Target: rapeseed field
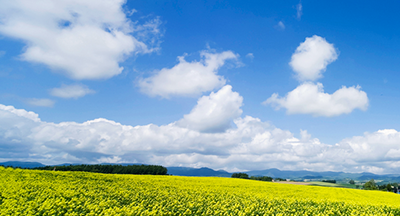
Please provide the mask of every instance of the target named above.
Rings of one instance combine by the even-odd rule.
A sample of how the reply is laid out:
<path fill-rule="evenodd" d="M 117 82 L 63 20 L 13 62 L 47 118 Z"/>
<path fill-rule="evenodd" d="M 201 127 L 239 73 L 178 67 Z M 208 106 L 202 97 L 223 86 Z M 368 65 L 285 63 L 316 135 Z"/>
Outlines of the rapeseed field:
<path fill-rule="evenodd" d="M 102 174 L 93 173 L 26 170 L 0 167 L 0 215 L 163 215 L 400 215 L 400 196 L 393 193 L 374 191 L 366 191 L 351 189 L 281 184 L 250 180 L 209 177 L 186 177 L 138 175 Z"/>

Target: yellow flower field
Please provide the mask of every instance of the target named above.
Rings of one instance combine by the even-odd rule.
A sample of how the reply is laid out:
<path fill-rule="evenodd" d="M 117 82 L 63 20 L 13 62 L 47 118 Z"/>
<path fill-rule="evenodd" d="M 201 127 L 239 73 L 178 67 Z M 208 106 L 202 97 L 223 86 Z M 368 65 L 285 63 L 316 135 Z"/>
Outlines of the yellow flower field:
<path fill-rule="evenodd" d="M 336 188 L 282 184 L 240 179 L 205 177 L 189 177 L 134 175 L 102 174 L 79 172 L 66 172 L 27 170 L 6 168 L 0 167 L 0 215 L 163 215 L 400 215 L 400 195 L 386 192 Z"/>

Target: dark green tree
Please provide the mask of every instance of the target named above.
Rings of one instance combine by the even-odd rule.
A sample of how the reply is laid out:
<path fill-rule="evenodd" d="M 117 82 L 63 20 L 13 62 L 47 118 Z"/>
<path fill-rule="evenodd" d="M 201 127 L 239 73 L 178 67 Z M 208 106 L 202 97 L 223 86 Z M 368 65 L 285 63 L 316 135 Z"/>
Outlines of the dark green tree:
<path fill-rule="evenodd" d="M 249 179 L 249 178 L 248 174 L 244 173 L 233 173 L 231 177 L 234 178 L 236 178 Z"/>
<path fill-rule="evenodd" d="M 363 187 L 365 190 L 377 190 L 378 188 L 376 185 L 375 181 L 372 179 L 371 180 L 365 183 Z"/>
<path fill-rule="evenodd" d="M 391 184 L 387 184 L 386 186 L 386 190 L 390 192 L 392 191 L 392 185 Z"/>
<path fill-rule="evenodd" d="M 252 176 L 249 178 L 253 180 L 266 181 L 271 181 L 274 179 L 272 177 L 266 176 Z"/>
<path fill-rule="evenodd" d="M 353 184 L 354 186 L 355 182 L 354 180 L 350 180 L 349 183 L 349 184 Z"/>
<path fill-rule="evenodd" d="M 332 183 L 336 183 L 336 180 L 322 180 L 322 182 Z"/>
<path fill-rule="evenodd" d="M 396 193 L 398 193 L 398 183 L 392 183 L 393 188 L 393 192 Z"/>

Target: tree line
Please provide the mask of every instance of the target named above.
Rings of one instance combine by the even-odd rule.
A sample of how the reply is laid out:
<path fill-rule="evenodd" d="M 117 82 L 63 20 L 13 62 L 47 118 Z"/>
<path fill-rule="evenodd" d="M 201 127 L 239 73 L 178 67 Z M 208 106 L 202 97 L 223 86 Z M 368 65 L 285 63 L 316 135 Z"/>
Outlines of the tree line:
<path fill-rule="evenodd" d="M 390 183 L 386 184 L 378 185 L 375 183 L 374 179 L 371 179 L 371 180 L 367 182 L 363 185 L 363 189 L 368 190 L 378 190 L 392 192 L 397 193 L 399 189 L 398 187 L 399 187 L 398 183 Z"/>
<path fill-rule="evenodd" d="M 331 183 L 332 183 L 336 184 L 336 180 L 322 180 L 322 182 Z"/>
<path fill-rule="evenodd" d="M 233 173 L 231 177 L 234 178 L 249 179 L 253 180 L 266 181 L 272 181 L 273 179 L 272 177 L 266 176 L 253 176 L 249 177 L 248 174 L 244 173 Z M 282 180 L 279 178 L 275 179 L 278 180 Z"/>
<path fill-rule="evenodd" d="M 100 164 L 92 165 L 83 164 L 81 165 L 76 165 L 54 166 L 49 166 L 33 168 L 33 169 L 38 170 L 44 170 L 67 171 L 79 171 L 99 173 L 112 174 L 137 174 L 160 175 L 166 175 L 168 170 L 165 167 L 157 165 L 125 165 L 127 166 L 119 165 L 98 165 Z"/>

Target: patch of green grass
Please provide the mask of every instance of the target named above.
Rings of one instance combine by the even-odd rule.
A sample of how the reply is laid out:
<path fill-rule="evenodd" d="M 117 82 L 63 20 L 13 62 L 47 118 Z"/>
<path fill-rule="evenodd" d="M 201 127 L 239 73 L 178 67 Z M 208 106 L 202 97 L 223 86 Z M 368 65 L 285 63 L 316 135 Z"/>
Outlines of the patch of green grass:
<path fill-rule="evenodd" d="M 315 181 L 313 182 L 309 182 L 311 185 L 316 186 L 332 187 L 347 188 L 351 188 L 356 189 L 356 185 L 349 184 L 343 183 L 333 183 L 323 182 Z"/>

